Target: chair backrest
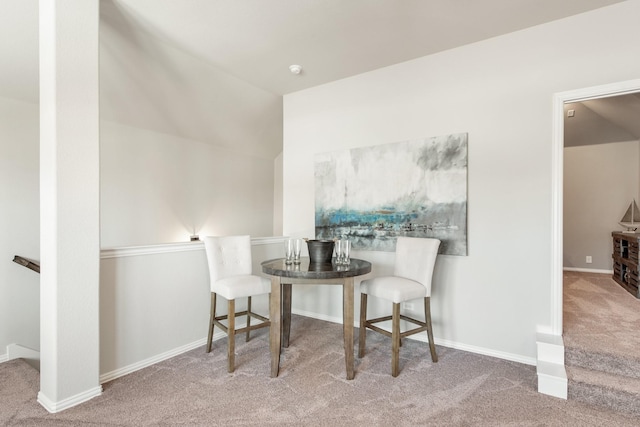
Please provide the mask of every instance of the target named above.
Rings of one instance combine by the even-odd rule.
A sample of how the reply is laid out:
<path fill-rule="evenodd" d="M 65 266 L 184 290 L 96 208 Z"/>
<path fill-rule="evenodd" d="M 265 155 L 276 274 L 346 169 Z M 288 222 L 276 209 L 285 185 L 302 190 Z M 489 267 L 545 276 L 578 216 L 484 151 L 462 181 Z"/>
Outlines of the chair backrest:
<path fill-rule="evenodd" d="M 250 275 L 252 271 L 251 240 L 249 235 L 244 235 L 240 236 L 232 236 L 216 237 L 210 236 L 204 237 L 204 242 L 208 261 L 211 283 L 211 287 L 217 281 L 226 277 L 242 275 Z"/>
<path fill-rule="evenodd" d="M 431 295 L 431 287 L 433 272 L 441 240 L 429 238 L 397 237 L 397 242 L 395 256 L 394 275 L 410 279 L 421 283 L 427 289 L 427 296 Z"/>

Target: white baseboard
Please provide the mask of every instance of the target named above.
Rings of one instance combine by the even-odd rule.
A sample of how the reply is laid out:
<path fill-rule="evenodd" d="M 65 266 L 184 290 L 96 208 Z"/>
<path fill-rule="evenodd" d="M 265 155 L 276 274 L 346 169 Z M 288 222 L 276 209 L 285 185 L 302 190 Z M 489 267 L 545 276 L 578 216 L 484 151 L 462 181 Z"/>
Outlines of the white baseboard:
<path fill-rule="evenodd" d="M 563 267 L 563 271 L 578 272 L 590 273 L 601 274 L 613 274 L 613 270 L 595 269 L 581 268 L 567 267 Z"/>
<path fill-rule="evenodd" d="M 537 367 L 538 383 L 538 392 L 544 394 L 566 400 L 568 396 L 568 381 L 564 365 L 555 364 L 547 362 L 539 362 Z"/>
<path fill-rule="evenodd" d="M 545 394 L 567 400 L 568 390 L 568 381 L 564 361 L 565 351 L 562 336 L 552 334 L 536 333 L 537 355 L 537 363 L 538 389 L 540 393 Z"/>
<path fill-rule="evenodd" d="M 456 349 L 506 360 L 533 366 L 535 366 L 536 362 L 535 358 L 523 356 L 521 355 L 490 349 L 442 339 L 434 338 L 435 344 L 450 348 Z M 420 338 L 422 333 L 415 335 L 417 341 L 429 342 L 425 334 L 424 338 Z"/>
<path fill-rule="evenodd" d="M 294 314 L 315 319 L 320 320 L 331 322 L 331 323 L 342 324 L 342 317 L 335 317 L 302 310 L 292 310 L 292 314 Z M 353 325 L 356 327 L 359 325 L 357 323 Z"/>
<path fill-rule="evenodd" d="M 126 366 L 104 374 L 100 374 L 100 383 L 103 384 L 118 378 L 163 361 L 171 358 L 206 344 L 206 338 L 204 338 L 185 345 L 137 362 L 133 364 Z M 222 332 L 214 335 L 214 340 L 216 340 L 227 336 Z"/>
<path fill-rule="evenodd" d="M 40 360 L 40 351 L 36 350 L 14 343 L 7 346 L 7 356 L 8 360 L 19 359 L 17 358 L 36 360 Z"/>
<path fill-rule="evenodd" d="M 168 351 L 138 362 L 101 375 L 100 376 L 100 383 L 103 384 L 110 381 L 176 356 L 206 344 L 206 337 L 189 344 Z M 536 359 L 506 352 L 499 351 L 452 341 L 435 338 L 435 343 L 442 346 L 511 361 L 536 366 Z M 339 324 L 342 324 L 342 317 L 339 318 L 301 310 L 293 310 L 292 313 L 298 315 Z M 428 341 L 426 334 L 421 333 L 407 338 L 427 343 Z M 224 332 L 219 332 L 214 334 L 213 341 L 227 337 Z M 359 323 L 355 322 L 354 327 L 358 327 Z M 244 325 L 238 325 L 239 328 Z"/>
<path fill-rule="evenodd" d="M 564 365 L 564 346 L 562 336 L 552 334 L 538 333 L 536 334 L 537 352 L 537 360 L 540 361 Z"/>
<path fill-rule="evenodd" d="M 100 375 L 100 383 L 102 384 L 150 366 L 202 346 L 206 345 L 207 339 L 206 337 L 193 342 L 173 349 L 140 361 L 130 365 Z M 227 337 L 226 333 L 219 331 L 212 336 L 212 341 L 216 341 Z M 244 327 L 244 322 L 236 325 L 237 330 Z"/>
<path fill-rule="evenodd" d="M 498 358 L 534 366 L 536 365 L 536 359 L 531 357 L 527 357 L 520 355 L 470 345 L 444 339 L 434 338 L 435 344 L 450 348 L 456 349 Z M 328 321 L 334 323 L 342 324 L 342 318 L 332 317 L 321 315 L 316 313 L 299 310 L 292 310 L 292 313 L 320 320 Z M 406 338 L 427 343 L 428 341 L 427 334 L 424 332 Z M 354 327 L 359 327 L 359 321 L 354 321 Z"/>
<path fill-rule="evenodd" d="M 38 392 L 37 400 L 49 413 L 56 413 L 78 405 L 102 394 L 102 386 L 99 386 L 84 392 L 60 401 L 54 402 L 42 393 L 42 391 Z"/>
<path fill-rule="evenodd" d="M 56 413 L 69 408 L 80 404 L 102 394 L 102 385 L 60 401 L 54 401 L 46 396 L 39 390 L 37 400 L 49 413 Z M 7 354 L 0 356 L 0 362 L 17 359 L 33 360 L 39 363 L 40 357 L 40 352 L 36 350 L 15 343 L 7 345 Z"/>

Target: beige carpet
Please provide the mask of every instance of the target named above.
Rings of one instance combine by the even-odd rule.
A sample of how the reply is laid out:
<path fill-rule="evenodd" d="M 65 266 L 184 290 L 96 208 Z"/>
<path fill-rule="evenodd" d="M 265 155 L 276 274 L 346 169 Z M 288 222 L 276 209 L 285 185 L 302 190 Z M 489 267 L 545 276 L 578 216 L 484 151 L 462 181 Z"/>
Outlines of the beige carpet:
<path fill-rule="evenodd" d="M 640 301 L 621 287 L 607 274 L 564 272 L 564 325 L 565 361 L 569 382 L 568 393 L 569 399 L 577 400 L 593 405 L 597 405 L 640 417 Z"/>
<path fill-rule="evenodd" d="M 290 347 L 283 354 L 280 377 L 273 379 L 269 377 L 268 331 L 258 331 L 248 344 L 241 337 L 237 344 L 236 373 L 226 373 L 225 341 L 217 341 L 210 355 L 200 348 L 105 384 L 103 395 L 85 403 L 57 414 L 49 414 L 34 400 L 37 392 L 37 372 L 19 360 L 0 364 L 0 425 L 21 426 L 208 426 L 348 426 L 638 426 L 640 419 L 574 402 L 537 394 L 535 367 L 438 346 L 439 363 L 431 363 L 427 344 L 406 340 L 401 350 L 401 373 L 396 379 L 390 376 L 390 339 L 368 332 L 366 357 L 356 360 L 356 378 L 349 382 L 345 378 L 340 325 L 294 315 Z"/>
<path fill-rule="evenodd" d="M 620 286 L 607 274 L 601 274 L 570 272 L 565 272 L 563 281 L 564 291 L 563 314 L 563 334 L 566 347 L 582 349 L 595 353 L 610 354 L 625 358 L 636 359 L 640 360 L 640 301 Z M 633 370 L 625 374 L 640 377 L 640 371 Z"/>

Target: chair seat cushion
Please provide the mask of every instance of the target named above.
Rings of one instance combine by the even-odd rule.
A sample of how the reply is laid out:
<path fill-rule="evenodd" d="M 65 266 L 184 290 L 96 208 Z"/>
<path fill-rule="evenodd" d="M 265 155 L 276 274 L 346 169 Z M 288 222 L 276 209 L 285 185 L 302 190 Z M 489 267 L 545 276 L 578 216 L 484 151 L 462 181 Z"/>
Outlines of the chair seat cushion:
<path fill-rule="evenodd" d="M 270 293 L 271 289 L 271 282 L 269 279 L 255 275 L 239 275 L 224 278 L 217 281 L 211 286 L 211 291 L 223 297 L 228 300 L 245 297 L 263 294 Z"/>
<path fill-rule="evenodd" d="M 423 298 L 427 296 L 426 288 L 418 282 L 406 278 L 394 276 L 384 276 L 365 280 L 361 282 L 360 287 L 361 293 L 385 299 L 397 303 L 419 298 Z"/>

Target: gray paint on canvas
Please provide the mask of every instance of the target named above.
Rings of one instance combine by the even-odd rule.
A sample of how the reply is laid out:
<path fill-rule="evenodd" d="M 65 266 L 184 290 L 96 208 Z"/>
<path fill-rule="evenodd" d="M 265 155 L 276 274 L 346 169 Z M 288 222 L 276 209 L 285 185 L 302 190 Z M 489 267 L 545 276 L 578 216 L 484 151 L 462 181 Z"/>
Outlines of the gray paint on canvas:
<path fill-rule="evenodd" d="M 354 249 L 394 251 L 397 236 L 430 237 L 438 238 L 442 241 L 441 254 L 467 255 L 466 226 L 467 208 L 467 133 L 461 133 L 418 140 L 319 154 L 315 158 L 315 170 L 316 210 L 315 214 L 316 238 L 334 238 L 339 237 L 351 239 Z"/>

